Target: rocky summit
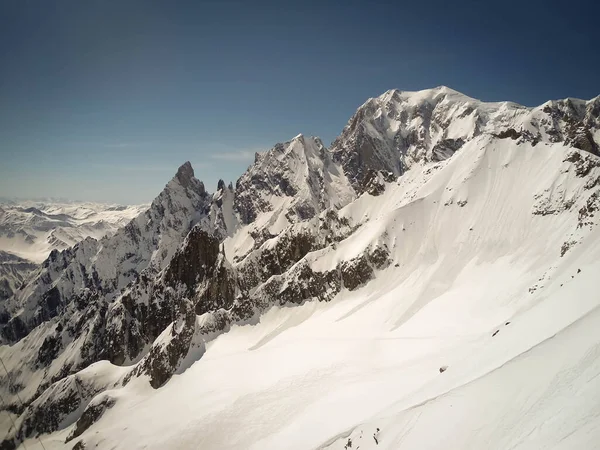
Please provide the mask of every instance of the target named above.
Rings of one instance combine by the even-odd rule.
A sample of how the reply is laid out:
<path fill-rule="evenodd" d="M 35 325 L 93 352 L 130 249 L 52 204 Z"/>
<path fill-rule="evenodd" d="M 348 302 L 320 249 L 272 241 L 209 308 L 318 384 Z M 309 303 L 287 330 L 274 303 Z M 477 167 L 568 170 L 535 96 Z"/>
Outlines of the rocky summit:
<path fill-rule="evenodd" d="M 1 449 L 31 446 L 39 436 L 47 448 L 324 448 L 436 448 L 431 429 L 458 448 L 546 448 L 548 443 L 564 442 L 564 448 L 593 448 L 600 436 L 597 404 L 600 388 L 593 381 L 600 372 L 600 305 L 595 276 L 600 267 L 600 96 L 590 100 L 564 99 L 529 108 L 511 102 L 485 103 L 443 86 L 418 92 L 392 90 L 363 103 L 328 149 L 319 138 L 299 135 L 260 154 L 234 185 L 220 180 L 214 193 L 209 193 L 186 161 L 148 208 L 112 234 L 98 239 L 89 237 L 51 254 L 40 266 L 28 266 L 18 282 L 0 282 L 0 355 L 7 372 L 0 372 L 3 420 L 0 424 Z M 0 269 L 8 259 L 0 255 Z"/>

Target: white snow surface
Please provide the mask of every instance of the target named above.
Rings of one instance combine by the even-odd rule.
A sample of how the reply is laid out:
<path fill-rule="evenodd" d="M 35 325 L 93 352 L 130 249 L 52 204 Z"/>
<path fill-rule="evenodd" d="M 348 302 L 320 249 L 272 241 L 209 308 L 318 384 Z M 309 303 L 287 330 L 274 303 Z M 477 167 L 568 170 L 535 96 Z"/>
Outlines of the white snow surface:
<path fill-rule="evenodd" d="M 577 227 L 577 210 L 589 194 L 566 158 L 570 150 L 559 144 L 517 145 L 514 141 L 483 136 L 471 141 L 449 161 L 414 167 L 377 198 L 366 194 L 342 209 L 342 214 L 362 226 L 344 242 L 306 256 L 315 270 L 335 268 L 336 261 L 351 258 L 373 243 L 385 243 L 392 251 L 393 263 L 364 287 L 352 292 L 344 290 L 330 303 L 309 302 L 297 307 L 272 307 L 255 325 L 233 326 L 231 330 L 207 342 L 202 356 L 156 391 L 142 378 L 111 392 L 117 403 L 81 436 L 89 448 L 110 449 L 206 448 L 211 449 L 466 449 L 549 449 L 598 448 L 600 437 L 600 314 L 596 275 L 600 269 L 600 230 L 594 226 Z M 533 214 L 539 202 L 557 195 L 562 199 L 574 199 L 575 206 L 549 215 Z M 114 381 L 123 376 L 123 369 L 101 361 L 83 372 L 100 371 Z M 46 449 L 65 448 L 64 440 L 72 427 L 42 437 Z M 561 257 L 561 244 L 569 238 L 579 242 Z M 26 448 L 38 448 L 36 439 L 28 439 Z"/>

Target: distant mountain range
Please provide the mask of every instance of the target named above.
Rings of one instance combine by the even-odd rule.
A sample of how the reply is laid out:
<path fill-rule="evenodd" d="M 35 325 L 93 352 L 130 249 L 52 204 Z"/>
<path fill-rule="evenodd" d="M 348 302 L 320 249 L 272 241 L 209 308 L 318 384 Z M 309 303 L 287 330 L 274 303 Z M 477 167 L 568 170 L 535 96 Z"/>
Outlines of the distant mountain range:
<path fill-rule="evenodd" d="M 27 274 L 40 263 L 46 259 L 52 250 L 63 250 L 88 237 L 99 238 L 112 234 L 119 228 L 146 209 L 149 205 L 132 206 L 112 205 L 84 202 L 60 201 L 56 199 L 36 200 L 15 200 L 3 199 L 0 203 L 0 301 L 11 296 L 16 287 L 20 286 Z"/>

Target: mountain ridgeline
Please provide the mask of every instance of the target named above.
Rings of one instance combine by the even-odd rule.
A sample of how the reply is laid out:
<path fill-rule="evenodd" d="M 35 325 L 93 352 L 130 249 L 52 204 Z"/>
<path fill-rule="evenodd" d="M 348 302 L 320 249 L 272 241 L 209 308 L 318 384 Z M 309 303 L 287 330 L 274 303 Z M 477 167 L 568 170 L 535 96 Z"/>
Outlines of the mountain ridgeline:
<path fill-rule="evenodd" d="M 89 237 L 70 248 L 52 253 L 0 307 L 1 353 L 11 377 L 0 375 L 0 390 L 7 410 L 19 416 L 18 426 L 4 441 L 1 448 L 11 448 L 37 433 L 49 433 L 75 424 L 70 440 L 79 437 L 115 400 L 104 392 L 128 385 L 133 378 L 146 377 L 151 386 L 158 389 L 191 360 L 200 359 L 208 342 L 234 325 L 255 324 L 269 307 L 331 300 L 343 291 L 360 289 L 396 260 L 388 228 L 356 243 L 354 252 L 338 251 L 341 243 L 354 237 L 367 221 L 357 212 L 361 198 L 382 196 L 410 171 L 423 171 L 423 183 L 464 148 L 495 150 L 502 142 L 535 152 L 544 147 L 564 155 L 564 163 L 582 183 L 576 201 L 550 193 L 541 194 L 531 215 L 543 216 L 574 210 L 573 235 L 564 241 L 564 255 L 587 227 L 595 226 L 594 214 L 600 207 L 600 96 L 588 101 L 569 99 L 548 102 L 532 109 L 508 102 L 484 103 L 445 87 L 416 92 L 390 91 L 361 105 L 329 149 L 317 138 L 300 135 L 261 154 L 233 186 L 220 181 L 214 194 L 207 192 L 203 183 L 196 178 L 189 162 L 184 163 L 147 210 L 111 236 L 97 240 Z M 91 377 L 88 368 L 101 359 L 124 368 L 114 377 Z M 448 202 L 463 206 L 467 200 L 451 198 Z"/>

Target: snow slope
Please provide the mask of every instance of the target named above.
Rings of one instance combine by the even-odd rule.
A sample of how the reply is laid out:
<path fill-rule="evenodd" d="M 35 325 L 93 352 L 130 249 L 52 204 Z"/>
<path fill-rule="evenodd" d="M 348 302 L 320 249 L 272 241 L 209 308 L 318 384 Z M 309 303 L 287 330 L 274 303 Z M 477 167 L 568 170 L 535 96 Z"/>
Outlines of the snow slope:
<path fill-rule="evenodd" d="M 595 273 L 600 269 L 600 245 L 597 212 L 600 208 L 600 159 L 592 152 L 575 146 L 578 134 L 565 128 L 576 119 L 557 119 L 560 140 L 552 133 L 527 134 L 510 119 L 473 133 L 463 126 L 461 146 L 442 158 L 433 157 L 437 140 L 425 133 L 422 158 L 413 158 L 416 149 L 385 147 L 387 137 L 378 136 L 371 150 L 395 149 L 400 177 L 389 178 L 390 167 L 371 165 L 372 173 L 360 180 L 334 143 L 329 171 L 341 175 L 333 186 L 349 194 L 345 202 L 315 207 L 314 214 L 299 218 L 294 196 L 275 191 L 291 185 L 303 201 L 318 198 L 307 181 L 327 164 L 294 165 L 317 146 L 290 142 L 275 150 L 289 153 L 278 170 L 256 170 L 260 157 L 241 181 L 257 180 L 255 219 L 248 223 L 248 202 L 236 202 L 236 193 L 221 185 L 205 210 L 211 212 L 187 235 L 150 281 L 134 280 L 108 304 L 108 323 L 93 309 L 72 309 L 39 325 L 18 342 L 0 347 L 0 353 L 30 406 L 14 415 L 18 430 L 11 429 L 6 410 L 1 423 L 8 437 L 17 434 L 28 448 L 37 448 L 36 432 L 40 432 L 45 448 L 70 448 L 80 443 L 88 448 L 348 449 L 447 448 L 597 448 L 600 436 L 599 382 L 600 366 L 600 315 Z M 96 326 L 144 329 L 166 323 L 146 344 L 136 358 L 119 363 L 99 360 L 73 372 L 64 361 L 76 361 L 86 336 L 105 338 Z M 579 112 L 584 138 L 597 129 L 596 99 L 590 102 L 570 101 Z M 436 102 L 438 89 L 405 95 L 421 112 Z M 351 153 L 369 150 L 352 142 L 364 135 L 349 124 L 339 141 Z M 522 108 L 511 104 L 475 105 L 479 116 L 500 117 L 502 108 Z M 170 312 L 161 322 L 147 321 L 145 313 L 155 299 Z M 87 335 L 65 334 L 91 311 Z M 219 223 L 229 224 L 213 239 L 206 233 Z M 387 126 L 390 135 L 407 135 L 407 128 Z M 451 91 L 444 97 L 467 103 L 472 100 Z M 366 129 L 374 116 L 366 114 L 356 126 Z M 378 98 L 383 103 L 400 94 L 390 93 Z M 550 117 L 557 110 L 540 108 L 539 113 Z M 295 178 L 302 168 L 318 167 Z M 410 167 L 403 166 L 402 157 L 411 157 Z M 454 111 L 449 117 L 461 120 L 462 113 Z M 2 398 L 12 399 L 13 393 L 5 389 Z M 127 331 L 128 340 L 140 335 Z M 124 318 L 112 311 L 124 309 Z M 522 114 L 538 114 L 536 108 Z"/>

